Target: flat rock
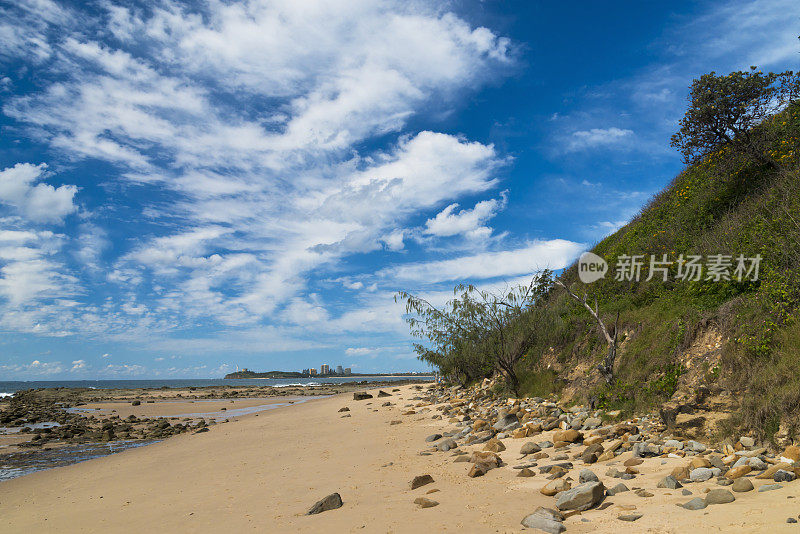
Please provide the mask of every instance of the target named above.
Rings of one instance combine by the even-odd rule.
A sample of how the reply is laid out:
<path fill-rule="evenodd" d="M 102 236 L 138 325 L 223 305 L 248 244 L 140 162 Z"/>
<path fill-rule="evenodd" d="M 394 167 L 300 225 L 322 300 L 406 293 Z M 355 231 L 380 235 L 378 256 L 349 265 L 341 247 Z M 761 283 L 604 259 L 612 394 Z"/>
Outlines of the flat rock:
<path fill-rule="evenodd" d="M 423 497 L 417 497 L 413 502 L 421 508 L 429 508 L 437 506 L 439 503 L 436 501 Z"/>
<path fill-rule="evenodd" d="M 678 505 L 688 510 L 698 510 L 706 508 L 706 504 L 704 498 L 696 497 L 685 503 Z"/>
<path fill-rule="evenodd" d="M 784 487 L 780 484 L 766 484 L 759 487 L 758 492 L 763 492 L 775 490 L 783 488 Z"/>
<path fill-rule="evenodd" d="M 427 474 L 423 474 L 425 475 L 420 475 L 416 476 L 411 480 L 410 485 L 410 489 L 413 490 L 423 486 L 435 482 L 431 475 Z"/>
<path fill-rule="evenodd" d="M 333 493 L 318 501 L 313 505 L 306 515 L 312 515 L 342 507 L 343 503 L 339 493 Z"/>
<path fill-rule="evenodd" d="M 619 483 L 614 486 L 606 490 L 607 496 L 613 496 L 619 493 L 630 491 L 626 485 L 622 483 Z"/>
<path fill-rule="evenodd" d="M 625 514 L 618 516 L 618 519 L 622 521 L 631 522 L 635 521 L 643 517 L 643 514 Z"/>
<path fill-rule="evenodd" d="M 521 523 L 525 528 L 538 529 L 549 534 L 560 534 L 566 530 L 562 522 L 564 517 L 559 511 L 543 507 L 539 507 L 538 509 L 524 518 Z"/>
<path fill-rule="evenodd" d="M 554 496 L 559 493 L 565 491 L 570 490 L 571 484 L 567 481 L 563 479 L 557 479 L 548 483 L 540 489 L 540 493 L 547 496 Z"/>

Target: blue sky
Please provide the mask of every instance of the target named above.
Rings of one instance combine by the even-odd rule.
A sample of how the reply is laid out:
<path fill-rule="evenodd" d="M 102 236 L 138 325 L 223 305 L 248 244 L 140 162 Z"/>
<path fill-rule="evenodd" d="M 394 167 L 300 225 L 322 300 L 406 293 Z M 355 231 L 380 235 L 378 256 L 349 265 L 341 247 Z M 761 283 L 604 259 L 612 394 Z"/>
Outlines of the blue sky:
<path fill-rule="evenodd" d="M 459 281 L 492 287 L 523 280 L 539 268 L 563 269 L 585 249 L 626 222 L 681 169 L 680 157 L 668 146 L 692 79 L 707 71 L 727 72 L 756 65 L 766 70 L 798 69 L 797 0 L 634 2 L 401 2 L 345 1 L 144 2 L 16 0 L 0 7 L 0 379 L 218 377 L 238 366 L 262 370 L 344 365 L 359 372 L 419 370 L 394 292 L 403 288 L 443 303 Z"/>

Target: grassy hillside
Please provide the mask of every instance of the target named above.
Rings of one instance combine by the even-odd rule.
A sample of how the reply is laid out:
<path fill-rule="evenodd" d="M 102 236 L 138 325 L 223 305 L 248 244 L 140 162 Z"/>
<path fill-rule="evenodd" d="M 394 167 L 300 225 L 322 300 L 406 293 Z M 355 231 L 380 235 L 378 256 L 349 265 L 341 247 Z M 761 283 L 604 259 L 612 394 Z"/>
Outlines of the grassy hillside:
<path fill-rule="evenodd" d="M 591 368 L 605 356 L 606 346 L 591 316 L 562 290 L 555 289 L 548 296 L 547 306 L 556 319 L 538 335 L 537 344 L 520 363 L 523 387 L 528 394 L 549 393 L 561 386 L 552 369 L 569 370 L 574 383 L 576 369 L 587 368 L 578 396 L 597 399 L 600 405 L 629 410 L 650 409 L 666 401 L 676 393 L 686 372 L 681 358 L 705 332 L 719 332 L 722 338 L 721 357 L 702 371 L 701 384 L 734 392 L 742 404 L 734 425 L 758 430 L 770 436 L 782 425 L 792 427 L 800 418 L 800 324 L 797 320 L 800 284 L 800 107 L 794 104 L 760 126 L 770 140 L 770 154 L 779 166 L 768 165 L 733 149 L 721 149 L 685 169 L 627 225 L 595 246 L 592 251 L 607 260 L 612 271 L 602 280 L 585 286 L 578 281 L 576 265 L 566 270 L 561 279 L 580 294 L 585 290 L 591 299 L 597 298 L 602 316 L 611 325 L 619 312 L 619 348 L 613 384 L 605 384 Z M 742 254 L 749 258 L 761 254 L 759 281 L 676 281 L 674 265 L 666 282 L 659 278 L 638 282 L 613 280 L 613 269 L 619 255 L 663 255 L 674 260 L 680 255 Z"/>

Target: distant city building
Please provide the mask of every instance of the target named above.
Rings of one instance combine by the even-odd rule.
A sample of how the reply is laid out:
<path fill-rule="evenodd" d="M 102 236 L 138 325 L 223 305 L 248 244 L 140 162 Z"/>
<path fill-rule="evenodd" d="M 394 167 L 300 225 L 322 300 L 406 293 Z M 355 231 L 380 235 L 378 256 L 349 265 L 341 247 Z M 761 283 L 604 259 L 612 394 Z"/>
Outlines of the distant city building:
<path fill-rule="evenodd" d="M 311 374 L 308 372 L 311 370 L 307 369 L 303 369 L 302 372 L 302 374 L 307 375 Z"/>
<path fill-rule="evenodd" d="M 339 364 L 336 368 L 336 374 L 339 375 L 343 375 L 344 373 L 343 367 L 340 365 Z"/>
<path fill-rule="evenodd" d="M 347 375 L 351 375 L 352 373 L 352 369 L 348 367 L 344 369 L 344 374 Z"/>
<path fill-rule="evenodd" d="M 320 369 L 320 373 L 321 375 L 325 375 L 330 374 L 330 368 L 328 364 L 322 364 Z"/>
<path fill-rule="evenodd" d="M 310 370 L 309 368 L 309 374 L 310 376 L 314 376 L 317 375 L 317 370 L 315 368 L 311 368 Z"/>

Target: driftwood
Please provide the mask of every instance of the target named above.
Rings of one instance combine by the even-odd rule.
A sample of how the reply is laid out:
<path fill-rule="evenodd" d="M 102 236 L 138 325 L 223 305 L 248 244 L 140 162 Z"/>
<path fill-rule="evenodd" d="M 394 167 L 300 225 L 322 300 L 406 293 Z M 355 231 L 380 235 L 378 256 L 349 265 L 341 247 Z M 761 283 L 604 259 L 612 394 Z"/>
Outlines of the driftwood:
<path fill-rule="evenodd" d="M 594 309 L 587 301 L 588 298 L 585 292 L 581 298 L 575 293 L 560 280 L 555 280 L 555 283 L 561 287 L 575 300 L 584 306 L 594 318 L 600 328 L 603 335 L 608 346 L 608 352 L 606 358 L 597 368 L 605 380 L 609 385 L 613 380 L 613 367 L 616 357 L 619 311 L 617 314 L 614 326 L 613 335 L 611 334 L 600 316 L 597 299 L 594 300 Z"/>

